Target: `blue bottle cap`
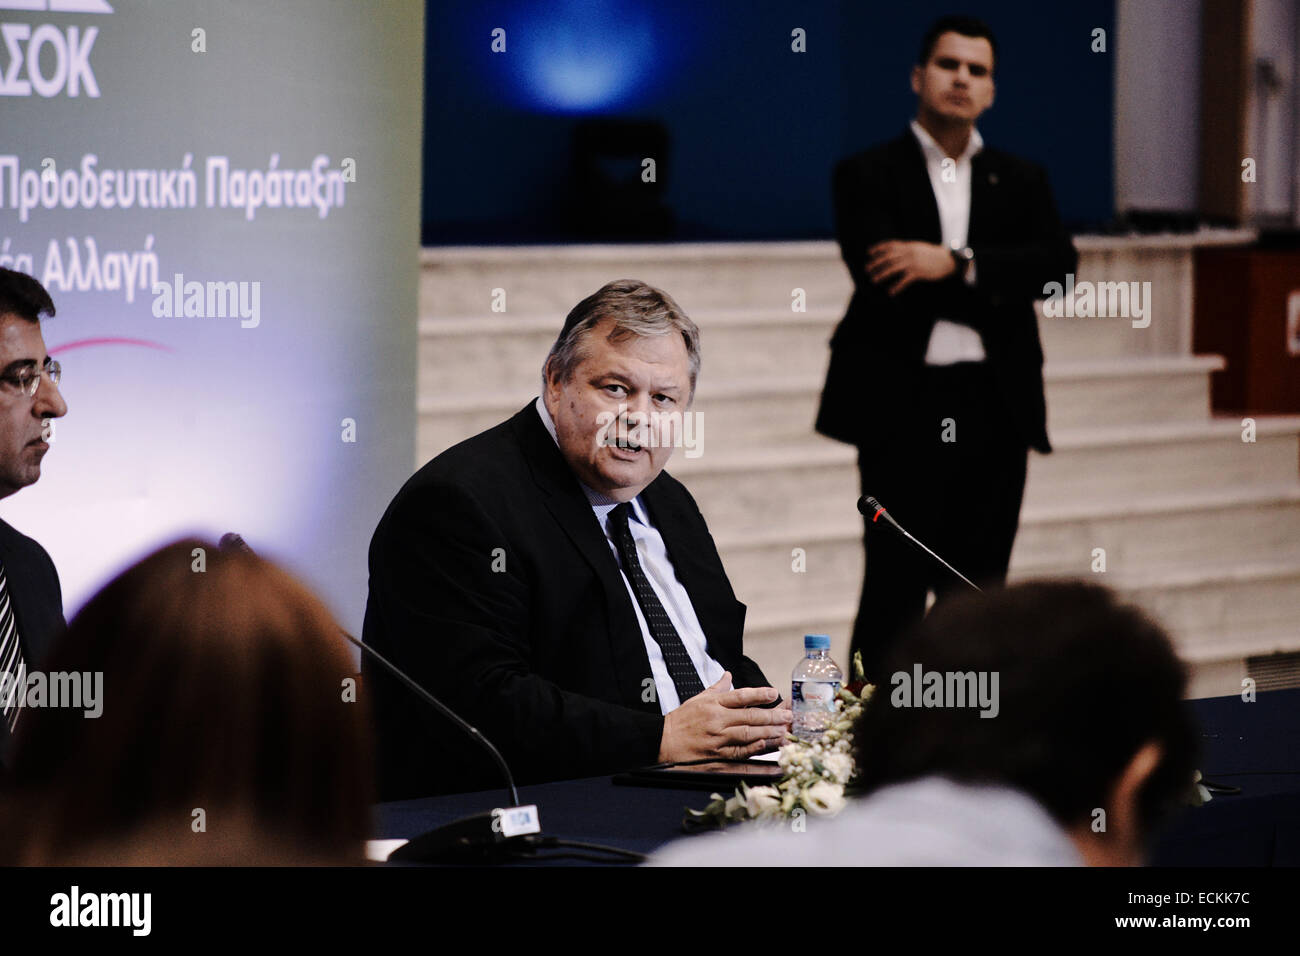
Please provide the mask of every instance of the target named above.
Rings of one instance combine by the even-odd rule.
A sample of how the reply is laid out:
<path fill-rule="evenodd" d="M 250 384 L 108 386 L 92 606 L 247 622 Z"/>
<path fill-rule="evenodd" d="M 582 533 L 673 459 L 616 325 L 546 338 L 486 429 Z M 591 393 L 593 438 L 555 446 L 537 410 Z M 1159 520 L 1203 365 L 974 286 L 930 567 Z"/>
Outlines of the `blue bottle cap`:
<path fill-rule="evenodd" d="M 831 645 L 831 641 L 829 636 L 824 634 L 811 634 L 805 635 L 804 642 L 805 650 L 829 650 Z"/>

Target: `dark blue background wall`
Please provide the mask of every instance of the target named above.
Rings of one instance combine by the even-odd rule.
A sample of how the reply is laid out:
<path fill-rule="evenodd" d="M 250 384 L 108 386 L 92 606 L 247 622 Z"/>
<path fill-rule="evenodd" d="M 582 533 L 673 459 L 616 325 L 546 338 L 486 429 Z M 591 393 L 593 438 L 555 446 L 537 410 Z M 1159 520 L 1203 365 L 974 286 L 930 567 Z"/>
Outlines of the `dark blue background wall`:
<path fill-rule="evenodd" d="M 1106 29 L 1108 49 L 1114 51 L 1114 0 L 1064 4 L 997 0 L 960 7 L 929 1 L 887 4 L 849 0 L 587 0 L 430 2 L 428 6 L 423 221 L 426 244 L 578 240 L 567 214 L 572 205 L 571 138 L 579 120 L 602 116 L 657 120 L 668 129 L 672 145 L 658 172 L 676 223 L 671 239 L 747 239 L 830 237 L 829 172 L 836 159 L 901 132 L 915 111 L 908 77 L 925 27 L 941 13 L 962 12 L 982 17 L 998 36 L 997 101 L 978 124 L 986 142 L 1046 164 L 1064 217 L 1075 226 L 1096 226 L 1112 215 L 1112 53 L 1091 53 L 1092 29 Z M 798 26 L 807 32 L 807 53 L 791 53 L 791 31 Z M 491 32 L 506 30 L 506 53 L 491 53 Z"/>

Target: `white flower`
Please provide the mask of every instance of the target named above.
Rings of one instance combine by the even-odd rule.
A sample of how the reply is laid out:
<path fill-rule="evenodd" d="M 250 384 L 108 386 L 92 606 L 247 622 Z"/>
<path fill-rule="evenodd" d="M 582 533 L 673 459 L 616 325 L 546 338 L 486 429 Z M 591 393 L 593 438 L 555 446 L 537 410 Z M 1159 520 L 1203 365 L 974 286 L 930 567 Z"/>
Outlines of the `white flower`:
<path fill-rule="evenodd" d="M 1197 769 L 1194 774 L 1194 780 L 1197 798 L 1200 806 L 1212 800 L 1212 794 L 1202 781 L 1202 773 Z"/>
<path fill-rule="evenodd" d="M 779 807 L 781 802 L 781 795 L 777 788 L 772 786 L 760 786 L 750 788 L 746 795 L 746 808 L 750 817 L 755 818 Z"/>
<path fill-rule="evenodd" d="M 724 808 L 724 817 L 728 820 L 738 820 L 744 818 L 745 810 L 745 802 L 738 793 L 725 801 Z"/>
<path fill-rule="evenodd" d="M 804 791 L 802 801 L 810 812 L 818 816 L 833 816 L 843 808 L 846 802 L 843 793 L 842 785 L 824 780 L 820 780 Z"/>
<path fill-rule="evenodd" d="M 848 782 L 853 770 L 853 760 L 850 755 L 840 752 L 826 754 L 822 759 L 823 766 L 836 783 L 844 784 Z"/>

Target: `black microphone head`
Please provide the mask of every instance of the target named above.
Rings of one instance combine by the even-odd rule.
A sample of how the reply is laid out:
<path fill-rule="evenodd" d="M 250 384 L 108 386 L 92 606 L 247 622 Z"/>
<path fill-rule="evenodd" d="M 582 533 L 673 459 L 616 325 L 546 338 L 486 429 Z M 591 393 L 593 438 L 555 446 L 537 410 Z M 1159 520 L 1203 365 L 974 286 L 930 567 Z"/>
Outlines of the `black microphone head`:
<path fill-rule="evenodd" d="M 859 498 L 857 507 L 861 514 L 870 519 L 872 525 L 879 524 L 881 518 L 888 525 L 901 532 L 902 528 L 892 517 L 875 496 L 863 496 Z"/>
<path fill-rule="evenodd" d="M 218 543 L 221 550 L 228 551 L 242 552 L 250 555 L 254 553 L 251 549 L 238 534 L 232 533 L 226 533 L 220 539 Z"/>
<path fill-rule="evenodd" d="M 873 517 L 880 512 L 885 512 L 884 508 L 874 496 L 862 496 L 858 499 L 857 508 L 862 515 L 869 517 Z"/>

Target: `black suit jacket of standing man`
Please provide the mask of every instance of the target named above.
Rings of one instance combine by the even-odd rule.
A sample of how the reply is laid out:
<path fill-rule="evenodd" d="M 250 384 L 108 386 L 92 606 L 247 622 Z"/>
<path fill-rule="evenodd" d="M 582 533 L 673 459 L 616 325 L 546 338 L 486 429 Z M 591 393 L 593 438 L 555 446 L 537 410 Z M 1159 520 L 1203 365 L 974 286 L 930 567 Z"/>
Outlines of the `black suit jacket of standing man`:
<path fill-rule="evenodd" d="M 443 452 L 420 469 L 399 492 L 375 531 L 370 550 L 370 590 L 363 637 L 494 742 L 520 782 L 588 776 L 656 763 L 664 725 L 638 620 L 607 539 L 576 477 L 531 402 L 512 418 Z M 381 798 L 389 799 L 502 787 L 499 770 L 466 735 L 366 661 L 378 732 Z M 687 489 L 664 470 L 640 493 L 708 640 L 708 653 L 732 674 L 734 688 L 770 686 L 759 667 L 741 653 L 745 609 L 732 590 L 706 523 Z"/>
<path fill-rule="evenodd" d="M 816 422 L 818 433 L 858 446 L 866 461 L 893 448 L 900 429 L 909 425 L 900 410 L 917 407 L 925 354 L 936 318 L 967 324 L 980 333 L 991 371 L 1025 446 L 1050 453 L 1042 372 L 1043 355 L 1032 301 L 1045 296 L 1044 285 L 1076 270 L 1077 253 L 1058 215 L 1043 168 L 987 146 L 972 157 L 970 218 L 967 245 L 973 250 L 978 282 L 973 288 L 955 276 L 936 282 L 917 282 L 893 298 L 865 274 L 868 247 L 888 239 L 943 243 L 939 211 L 920 144 L 909 129 L 899 138 L 839 162 L 833 174 L 833 195 L 837 239 L 856 288 L 847 311 L 832 337 L 830 362 Z"/>

